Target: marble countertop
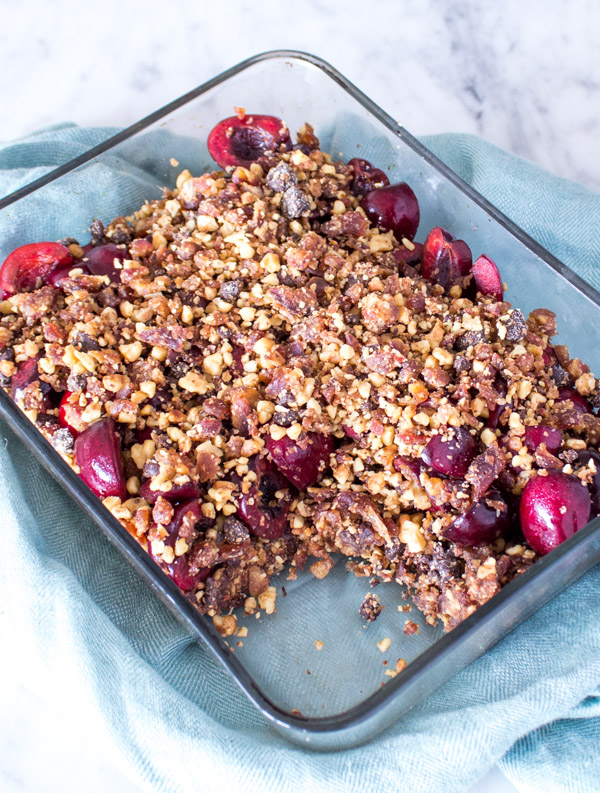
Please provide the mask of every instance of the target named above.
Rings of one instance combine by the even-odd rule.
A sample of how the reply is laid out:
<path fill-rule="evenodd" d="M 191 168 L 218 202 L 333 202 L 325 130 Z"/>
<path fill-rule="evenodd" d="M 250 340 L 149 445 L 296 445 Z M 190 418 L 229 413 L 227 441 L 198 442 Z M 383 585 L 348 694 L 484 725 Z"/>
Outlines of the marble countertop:
<path fill-rule="evenodd" d="M 0 0 L 0 95 L 4 97 L 0 119 L 0 139 L 8 140 L 68 119 L 82 125 L 127 125 L 257 51 L 281 48 L 306 50 L 325 58 L 415 134 L 451 131 L 474 133 L 557 174 L 600 191 L 600 58 L 600 7 L 589 0 L 506 0 L 502 3 L 481 3 L 476 0 L 376 0 L 367 5 L 362 0 L 308 0 L 283 7 L 277 0 L 229 0 L 228 4 L 148 0 L 144 4 L 105 0 L 102 4 L 60 0 L 50 3 L 39 0 L 18 4 Z M 35 685 L 20 647 L 12 644 L 7 620 L 0 610 L 0 633 L 3 648 L 0 664 L 0 786 L 6 793 L 111 790 L 122 793 L 139 790 L 120 770 L 118 759 L 104 755 L 95 737 L 70 720 L 68 698 L 60 710 L 48 701 L 41 686 Z M 494 771 L 472 789 L 471 793 L 507 793 L 517 790 Z M 37 747 L 32 763 L 32 744 Z"/>
<path fill-rule="evenodd" d="M 455 131 L 475 133 L 560 175 L 600 190 L 600 160 L 597 143 L 600 136 L 600 61 L 597 56 L 600 33 L 600 8 L 588 0 L 534 0 L 484 4 L 474 0 L 374 0 L 366 22 L 363 0 L 311 0 L 295 5 L 288 24 L 281 22 L 278 0 L 249 3 L 238 0 L 228 2 L 226 36 L 214 34 L 224 29 L 221 3 L 191 5 L 183 0 L 171 0 L 166 8 L 157 0 L 147 0 L 141 15 L 139 5 L 110 0 L 98 5 L 59 0 L 51 4 L 35 0 L 21 6 L 6 1 L 0 33 L 0 93 L 4 98 L 0 139 L 8 140 L 40 127 L 68 119 L 83 125 L 127 125 L 256 52 L 281 48 L 306 50 L 325 58 L 415 134 Z"/>

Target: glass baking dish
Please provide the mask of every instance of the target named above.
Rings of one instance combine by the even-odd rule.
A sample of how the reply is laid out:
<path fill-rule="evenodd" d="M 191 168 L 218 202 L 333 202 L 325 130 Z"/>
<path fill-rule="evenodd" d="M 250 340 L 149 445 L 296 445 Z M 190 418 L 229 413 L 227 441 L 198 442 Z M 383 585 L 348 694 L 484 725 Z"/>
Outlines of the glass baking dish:
<path fill-rule="evenodd" d="M 74 236 L 85 242 L 85 232 L 94 216 L 106 221 L 134 210 L 146 199 L 159 196 L 162 185 L 173 186 L 178 172 L 185 167 L 198 174 L 213 166 L 206 148 L 206 136 L 216 121 L 231 114 L 234 105 L 284 118 L 293 132 L 306 120 L 314 126 L 323 148 L 337 158 L 363 157 L 388 170 L 390 181 L 406 180 L 416 192 L 421 208 L 420 241 L 431 226 L 442 225 L 469 242 L 475 256 L 484 251 L 498 263 L 508 287 L 507 298 L 526 312 L 541 306 L 556 311 L 561 342 L 600 373 L 600 295 L 542 248 L 463 181 L 326 62 L 308 54 L 278 50 L 250 58 L 42 178 L 0 200 L 0 261 L 16 246 L 39 240 L 39 229 L 27 219 L 45 206 L 47 239 Z M 376 589 L 385 607 L 377 622 L 365 626 L 357 612 L 369 582 L 347 573 L 342 559 L 321 582 L 305 572 L 296 581 L 274 580 L 278 588 L 285 584 L 287 596 L 278 598 L 276 615 L 243 621 L 250 633 L 234 652 L 214 628 L 211 620 L 201 616 L 0 389 L 0 415 L 80 506 L 86 511 L 191 633 L 203 641 L 227 669 L 257 708 L 287 739 L 318 749 L 346 748 L 371 738 L 440 686 L 600 560 L 599 518 L 511 583 L 448 635 L 428 625 L 415 609 L 408 615 L 400 612 L 402 590 L 393 583 Z M 135 183 L 126 200 L 115 188 L 124 160 Z M 395 678 L 384 675 L 383 657 L 394 667 L 397 658 L 404 658 L 409 666 Z M 420 632 L 407 637 L 402 630 L 407 617 L 419 624 Z M 95 199 L 91 212 L 82 205 L 81 195 L 88 196 L 93 183 Z M 389 652 L 382 657 L 376 643 L 386 636 L 392 640 Z M 320 653 L 315 646 L 317 639 L 324 643 Z"/>

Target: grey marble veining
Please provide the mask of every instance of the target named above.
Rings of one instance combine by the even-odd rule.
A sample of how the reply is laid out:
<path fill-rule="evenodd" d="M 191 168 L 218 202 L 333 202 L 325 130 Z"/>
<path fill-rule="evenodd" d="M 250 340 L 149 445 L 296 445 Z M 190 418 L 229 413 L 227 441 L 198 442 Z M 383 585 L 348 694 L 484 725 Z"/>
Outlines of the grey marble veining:
<path fill-rule="evenodd" d="M 83 125 L 126 125 L 148 113 L 242 59 L 260 51 L 279 48 L 307 50 L 325 58 L 415 134 L 455 131 L 477 134 L 560 175 L 600 191 L 600 5 L 592 0 L 506 0 L 494 3 L 477 0 L 310 0 L 285 4 L 278 0 L 211 2 L 105 0 L 101 3 L 73 0 L 0 1 L 0 140 L 9 140 L 46 125 L 71 120 Z M 135 789 L 96 748 L 95 738 L 32 692 L 28 665 L 5 634 L 11 652 L 0 653 L 0 697 L 5 705 L 0 723 L 0 787 L 9 791 L 59 791 L 93 790 L 87 782 L 91 768 L 96 790 L 129 791 Z M 507 793 L 515 788 L 493 773 L 473 789 L 472 793 Z M 32 735 L 42 747 L 32 761 Z M 53 764 L 51 773 L 36 764 Z M 70 711 L 67 694 L 63 710 Z"/>

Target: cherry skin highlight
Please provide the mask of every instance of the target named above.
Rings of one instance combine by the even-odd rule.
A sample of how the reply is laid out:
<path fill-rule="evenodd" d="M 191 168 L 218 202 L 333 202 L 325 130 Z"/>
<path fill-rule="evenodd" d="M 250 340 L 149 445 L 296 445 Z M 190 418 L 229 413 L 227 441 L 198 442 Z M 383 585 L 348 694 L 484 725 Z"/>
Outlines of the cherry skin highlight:
<path fill-rule="evenodd" d="M 127 251 L 113 244 L 108 244 L 95 247 L 88 252 L 84 262 L 89 272 L 93 275 L 107 275 L 112 283 L 120 283 L 120 277 L 121 269 L 117 268 L 115 263 L 121 263 L 127 256 Z"/>
<path fill-rule="evenodd" d="M 592 406 L 586 398 L 580 394 L 575 388 L 567 387 L 559 389 L 559 395 L 555 401 L 572 401 L 574 411 L 581 414 L 594 412 Z"/>
<path fill-rule="evenodd" d="M 172 563 L 165 563 L 161 556 L 153 552 L 152 543 L 148 541 L 148 549 L 151 556 L 161 567 L 180 589 L 184 591 L 190 591 L 196 588 L 198 584 L 206 580 L 210 574 L 211 568 L 196 568 L 192 565 L 189 551 L 180 556 L 176 556 Z M 200 502 L 192 499 L 181 504 L 175 509 L 172 521 L 166 528 L 167 536 L 164 540 L 164 545 L 174 549 L 179 530 L 184 519 L 195 524 L 203 519 Z"/>
<path fill-rule="evenodd" d="M 530 452 L 534 452 L 543 443 L 545 444 L 547 451 L 555 455 L 559 450 L 562 444 L 562 432 L 558 429 L 544 425 L 535 425 L 533 426 L 527 426 L 525 430 L 525 443 Z"/>
<path fill-rule="evenodd" d="M 172 502 L 198 498 L 200 495 L 200 491 L 197 485 L 191 480 L 181 484 L 172 483 L 171 488 L 167 489 L 160 488 L 156 490 L 151 489 L 150 484 L 150 480 L 147 480 L 140 485 L 139 495 L 151 504 L 155 503 L 160 495 L 165 499 Z"/>
<path fill-rule="evenodd" d="M 579 451 L 578 460 L 581 464 L 588 466 L 590 462 L 593 462 L 593 466 L 596 470 L 592 477 L 590 484 L 588 485 L 591 501 L 591 518 L 600 514 L 600 453 L 594 450 L 587 450 Z"/>

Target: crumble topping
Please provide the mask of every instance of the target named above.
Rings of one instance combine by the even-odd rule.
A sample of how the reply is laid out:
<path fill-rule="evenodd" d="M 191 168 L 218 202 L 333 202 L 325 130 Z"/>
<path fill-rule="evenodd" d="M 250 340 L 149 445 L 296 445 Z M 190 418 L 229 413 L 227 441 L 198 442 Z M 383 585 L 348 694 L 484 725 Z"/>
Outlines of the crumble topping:
<path fill-rule="evenodd" d="M 127 493 L 104 498 L 104 504 L 225 636 L 243 635 L 231 610 L 242 606 L 246 614 L 276 611 L 273 576 L 287 568 L 291 577 L 307 564 L 314 577 L 325 578 L 340 553 L 355 574 L 405 584 L 428 622 L 454 627 L 537 559 L 517 529 L 492 543 L 472 547 L 444 538 L 446 528 L 482 498 L 493 507 L 495 486 L 517 497 L 532 476 L 556 470 L 574 474 L 588 487 L 596 470 L 593 459 L 581 466 L 577 453 L 599 443 L 600 419 L 559 398 L 559 389 L 568 384 L 593 405 L 600 405 L 598 383 L 586 365 L 549 341 L 557 330 L 553 312 L 539 308 L 528 317 L 505 301 L 470 293 L 458 284 L 447 291 L 418 274 L 413 243 L 384 232 L 368 220 L 352 187 L 353 169 L 321 151 L 310 126 L 301 131 L 299 149 L 269 153 L 251 165 L 194 176 L 183 170 L 174 190 L 105 226 L 97 219 L 90 228 L 93 246 L 113 244 L 123 250 L 117 280 L 76 267 L 87 253 L 75 239 L 63 240 L 76 262 L 59 284 L 17 293 L 0 303 L 0 382 L 63 458 L 78 471 L 74 450 L 76 436 L 101 419 L 112 419 L 117 429 Z M 442 476 L 418 463 L 433 436 L 452 441 L 460 430 L 469 434 L 479 450 L 461 477 Z M 278 445 L 289 440 L 315 452 L 318 483 L 306 486 L 265 473 Z M 566 433 L 563 449 L 555 454 L 542 443 L 532 453 L 524 438 L 527 426 L 546 425 Z M 370 622 L 382 611 L 376 594 L 366 595 L 360 614 Z M 37 361 L 37 377 L 15 389 L 20 364 Z M 195 499 L 198 511 L 180 512 L 188 499 Z M 280 520 L 282 533 L 271 536 L 270 527 Z M 417 624 L 407 620 L 404 633 L 417 632 Z M 384 653 L 391 639 L 377 643 Z"/>

